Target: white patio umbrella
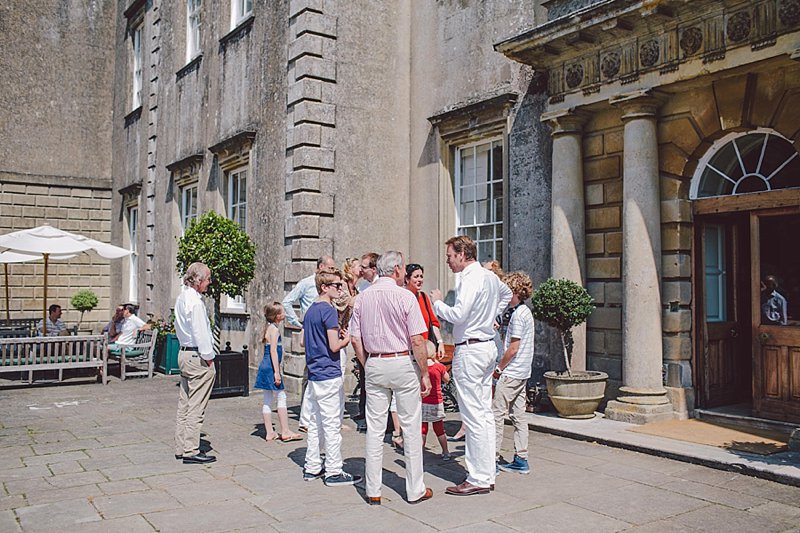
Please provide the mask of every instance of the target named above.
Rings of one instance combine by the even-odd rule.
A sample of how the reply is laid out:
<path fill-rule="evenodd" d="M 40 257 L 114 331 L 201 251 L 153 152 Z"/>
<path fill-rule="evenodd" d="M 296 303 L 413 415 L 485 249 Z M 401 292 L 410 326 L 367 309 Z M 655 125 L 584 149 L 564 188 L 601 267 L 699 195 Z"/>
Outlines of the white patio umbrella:
<path fill-rule="evenodd" d="M 6 311 L 6 323 L 10 323 L 10 301 L 9 292 L 8 269 L 8 264 L 17 263 L 22 263 L 41 260 L 43 259 L 43 255 L 30 254 L 26 254 L 9 251 L 0 252 L 0 264 L 3 264 L 4 272 L 5 289 Z M 68 255 L 51 256 L 51 259 L 68 259 L 76 256 L 72 254 Z"/>
<path fill-rule="evenodd" d="M 47 290 L 48 264 L 50 258 L 65 258 L 74 256 L 80 253 L 93 253 L 107 259 L 114 259 L 128 256 L 132 251 L 80 235 L 63 231 L 48 225 L 14 232 L 0 236 L 0 251 L 8 251 L 32 258 L 40 255 L 44 260 L 43 331 L 46 335 L 47 311 Z"/>

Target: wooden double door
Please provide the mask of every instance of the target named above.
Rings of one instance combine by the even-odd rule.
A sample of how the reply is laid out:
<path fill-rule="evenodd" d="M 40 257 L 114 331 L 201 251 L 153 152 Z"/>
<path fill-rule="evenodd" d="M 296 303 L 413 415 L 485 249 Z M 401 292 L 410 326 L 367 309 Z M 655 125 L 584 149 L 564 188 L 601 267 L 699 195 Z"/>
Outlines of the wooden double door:
<path fill-rule="evenodd" d="M 695 262 L 697 335 L 695 384 L 699 390 L 699 402 L 703 408 L 751 402 L 755 416 L 800 423 L 800 209 L 794 208 L 742 210 L 729 213 L 697 214 L 695 229 L 698 254 Z"/>

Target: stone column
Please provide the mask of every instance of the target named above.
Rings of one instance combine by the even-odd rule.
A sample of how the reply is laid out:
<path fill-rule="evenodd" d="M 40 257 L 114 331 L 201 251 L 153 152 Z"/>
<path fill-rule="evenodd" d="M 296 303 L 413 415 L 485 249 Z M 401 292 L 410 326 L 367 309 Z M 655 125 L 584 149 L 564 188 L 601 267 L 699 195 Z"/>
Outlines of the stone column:
<path fill-rule="evenodd" d="M 605 412 L 606 418 L 635 423 L 645 423 L 674 417 L 662 383 L 662 314 L 660 280 L 661 258 L 661 215 L 657 131 L 657 110 L 659 102 L 644 91 L 613 98 L 610 102 L 623 110 L 624 136 L 623 177 L 623 240 L 622 263 L 623 298 L 623 385 L 616 401 L 610 401 Z"/>
<path fill-rule="evenodd" d="M 552 164 L 551 273 L 552 277 L 569 279 L 585 286 L 585 221 L 582 140 L 583 126 L 587 118 L 585 114 L 570 109 L 543 113 L 541 119 L 552 127 Z M 574 342 L 572 365 L 573 370 L 586 370 L 586 323 L 573 329 Z"/>

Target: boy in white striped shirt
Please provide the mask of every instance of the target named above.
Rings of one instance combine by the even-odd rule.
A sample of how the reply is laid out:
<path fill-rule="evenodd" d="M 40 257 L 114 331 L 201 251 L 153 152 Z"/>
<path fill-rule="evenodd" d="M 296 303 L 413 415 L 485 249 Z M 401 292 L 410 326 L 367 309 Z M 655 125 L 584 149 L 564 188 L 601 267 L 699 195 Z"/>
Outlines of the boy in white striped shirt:
<path fill-rule="evenodd" d="M 511 315 L 504 341 L 504 352 L 493 374 L 497 382 L 493 404 L 493 411 L 496 428 L 496 441 L 497 469 L 507 472 L 529 474 L 528 455 L 528 427 L 522 416 L 526 410 L 526 383 L 531 374 L 531 369 L 534 352 L 534 321 L 530 308 L 522 303 L 531 296 L 533 285 L 530 277 L 522 271 L 507 274 L 503 280 L 513 293 L 508 311 Z M 501 461 L 500 450 L 503 437 L 504 419 L 507 414 L 514 425 L 514 441 L 515 453 L 514 460 L 509 463 Z"/>

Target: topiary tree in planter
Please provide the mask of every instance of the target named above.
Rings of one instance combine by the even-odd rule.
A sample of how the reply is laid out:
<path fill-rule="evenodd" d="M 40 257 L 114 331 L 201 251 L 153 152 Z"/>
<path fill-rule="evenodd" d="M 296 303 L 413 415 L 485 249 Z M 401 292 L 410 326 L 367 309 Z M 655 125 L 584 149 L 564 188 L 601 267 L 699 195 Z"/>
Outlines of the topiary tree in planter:
<path fill-rule="evenodd" d="M 595 308 L 593 300 L 584 287 L 570 280 L 550 278 L 540 285 L 534 293 L 532 300 L 534 317 L 557 329 L 560 333 L 563 345 L 566 366 L 568 375 L 571 375 L 571 361 L 574 344 L 572 329 L 586 321 Z"/>
<path fill-rule="evenodd" d="M 555 372 L 545 372 L 545 378 L 550 399 L 560 415 L 567 418 L 592 418 L 597 407 L 604 396 L 605 384 L 608 376 L 601 372 L 571 372 L 571 360 L 574 343 L 572 329 L 586 321 L 595 308 L 593 301 L 585 288 L 571 280 L 550 278 L 538 287 L 532 297 L 533 314 L 536 319 L 544 322 L 558 330 L 561 337 L 566 368 L 566 374 Z"/>
<path fill-rule="evenodd" d="M 222 293 L 231 297 L 243 296 L 246 288 L 255 275 L 255 246 L 250 237 L 241 229 L 237 223 L 210 210 L 193 221 L 178 241 L 177 270 L 182 277 L 193 262 L 201 262 L 207 265 L 211 272 L 211 282 L 206 293 L 214 302 L 214 321 L 213 328 L 215 341 L 219 349 L 220 300 Z"/>
<path fill-rule="evenodd" d="M 93 310 L 98 304 L 98 297 L 93 291 L 86 289 L 79 291 L 72 296 L 71 301 L 72 308 L 73 307 L 81 312 L 80 318 L 76 328 L 80 328 L 85 312 Z"/>

